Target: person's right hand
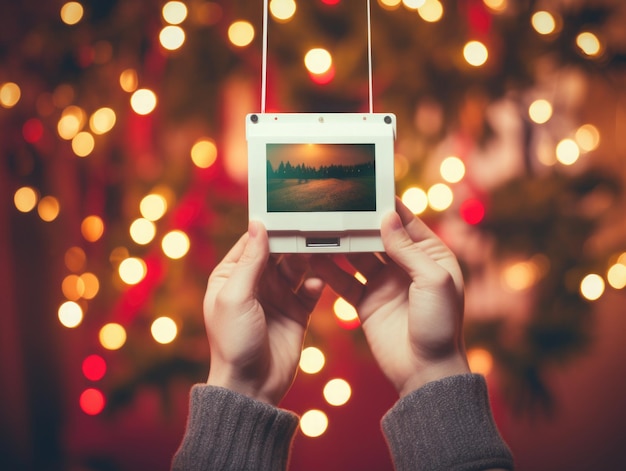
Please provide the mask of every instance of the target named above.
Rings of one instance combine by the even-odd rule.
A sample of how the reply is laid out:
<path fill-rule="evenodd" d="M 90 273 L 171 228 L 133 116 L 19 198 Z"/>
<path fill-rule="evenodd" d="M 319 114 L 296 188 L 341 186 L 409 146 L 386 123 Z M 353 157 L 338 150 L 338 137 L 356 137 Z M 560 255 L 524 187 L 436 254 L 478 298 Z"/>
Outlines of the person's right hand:
<path fill-rule="evenodd" d="M 436 235 L 401 202 L 397 200 L 397 211 L 386 216 L 381 224 L 381 235 L 387 255 L 365 254 L 349 254 L 347 258 L 351 265 L 367 279 L 365 285 L 345 271 L 331 258 L 323 255 L 313 257 L 311 263 L 314 270 L 339 295 L 355 306 L 372 353 L 381 369 L 402 397 L 429 382 L 457 374 L 469 373 L 462 336 L 463 308 L 463 284 L 461 271 L 455 256 Z"/>

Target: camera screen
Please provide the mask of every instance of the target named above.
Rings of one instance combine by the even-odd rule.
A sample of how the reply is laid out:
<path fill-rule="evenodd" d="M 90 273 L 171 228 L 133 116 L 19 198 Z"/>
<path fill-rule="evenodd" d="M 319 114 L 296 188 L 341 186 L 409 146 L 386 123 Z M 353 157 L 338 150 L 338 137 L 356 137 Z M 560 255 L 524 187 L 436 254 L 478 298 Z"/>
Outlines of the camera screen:
<path fill-rule="evenodd" d="M 375 144 L 302 144 L 267 144 L 267 212 L 320 212 L 343 211 L 376 211 Z"/>

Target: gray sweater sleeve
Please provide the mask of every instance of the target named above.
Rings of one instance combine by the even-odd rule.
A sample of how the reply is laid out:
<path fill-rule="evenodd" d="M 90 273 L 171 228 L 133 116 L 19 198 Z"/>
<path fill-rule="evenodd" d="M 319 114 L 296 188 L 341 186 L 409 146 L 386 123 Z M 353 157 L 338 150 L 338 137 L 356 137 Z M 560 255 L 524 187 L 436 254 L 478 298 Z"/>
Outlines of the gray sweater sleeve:
<path fill-rule="evenodd" d="M 454 376 L 430 383 L 399 400 L 383 418 L 382 425 L 394 462 L 396 470 L 445 471 L 474 471 L 498 468 L 513 469 L 513 459 L 507 446 L 502 439 L 495 425 L 489 405 L 486 382 L 481 375 L 468 374 Z"/>
<path fill-rule="evenodd" d="M 298 417 L 289 412 L 255 400 L 223 388 L 204 385 L 195 385 L 191 391 L 188 422 L 183 440 L 173 459 L 172 470 L 176 471 L 259 470 L 282 470 L 287 469 L 290 447 L 298 422 Z"/>

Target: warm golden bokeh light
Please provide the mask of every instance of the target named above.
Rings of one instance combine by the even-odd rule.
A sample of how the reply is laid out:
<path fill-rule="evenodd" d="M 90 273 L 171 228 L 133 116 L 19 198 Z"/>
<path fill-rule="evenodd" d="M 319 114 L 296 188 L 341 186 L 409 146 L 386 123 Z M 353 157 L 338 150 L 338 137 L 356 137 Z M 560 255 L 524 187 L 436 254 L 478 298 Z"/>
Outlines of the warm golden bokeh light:
<path fill-rule="evenodd" d="M 459 158 L 455 156 L 449 156 L 443 160 L 440 166 L 440 173 L 443 179 L 449 183 L 457 183 L 462 180 L 465 175 L 466 170 L 464 162 Z"/>
<path fill-rule="evenodd" d="M 96 275 L 87 271 L 80 276 L 80 280 L 82 283 L 84 290 L 82 297 L 88 300 L 95 298 L 98 293 L 100 288 L 100 284 L 98 279 Z"/>
<path fill-rule="evenodd" d="M 615 289 L 623 289 L 626 285 L 626 265 L 618 262 L 614 264 L 608 269 L 607 274 L 607 280 L 610 286 Z"/>
<path fill-rule="evenodd" d="M 184 44 L 186 37 L 184 30 L 180 26 L 170 25 L 164 27 L 161 31 L 159 35 L 159 40 L 162 47 L 168 50 L 173 51 L 179 49 Z"/>
<path fill-rule="evenodd" d="M 343 298 L 340 297 L 335 300 L 333 307 L 333 310 L 335 315 L 340 321 L 345 322 L 352 322 L 358 320 L 358 315 L 356 309 L 349 303 Z"/>
<path fill-rule="evenodd" d="M 72 274 L 65 277 L 62 282 L 61 287 L 62 292 L 66 299 L 73 301 L 77 301 L 84 295 L 85 291 L 85 287 L 84 283 L 79 276 L 75 274 Z"/>
<path fill-rule="evenodd" d="M 161 245 L 164 253 L 169 259 L 179 259 L 185 256 L 188 252 L 190 248 L 190 241 L 188 236 L 182 231 L 179 230 L 175 230 L 168 233 L 163 237 Z"/>
<path fill-rule="evenodd" d="M 156 234 L 156 225 L 151 221 L 147 219 L 143 218 L 137 218 L 131 225 L 129 229 L 130 236 L 134 242 L 140 245 L 145 245 L 151 242 L 154 238 Z"/>
<path fill-rule="evenodd" d="M 171 318 L 163 316 L 165 317 L 160 317 L 153 321 L 150 329 L 153 337 L 155 341 L 161 344 L 168 344 L 172 342 L 176 337 L 178 333 L 178 329 L 176 323 Z"/>
<path fill-rule="evenodd" d="M 552 104 L 548 100 L 542 99 L 537 99 L 530 104 L 528 112 L 530 119 L 537 124 L 541 124 L 545 123 L 550 120 L 552 116 L 553 110 Z"/>
<path fill-rule="evenodd" d="M 479 41 L 474 40 L 467 43 L 464 47 L 463 51 L 463 55 L 467 63 L 474 67 L 478 67 L 483 65 L 487 62 L 488 56 L 488 51 L 485 45 Z"/>
<path fill-rule="evenodd" d="M 83 127 L 87 119 L 85 111 L 81 108 L 77 106 L 72 105 L 65 107 L 57 125 L 57 132 L 62 139 L 71 140 L 78 134 Z"/>
<path fill-rule="evenodd" d="M 92 215 L 85 217 L 81 224 L 81 233 L 85 239 L 90 242 L 95 242 L 101 238 L 104 232 L 104 222 L 101 217 L 95 215 Z"/>
<path fill-rule="evenodd" d="M 135 257 L 129 257 L 121 262 L 118 268 L 119 275 L 123 282 L 129 285 L 134 285 L 142 281 L 145 277 L 147 273 L 147 267 L 145 263 L 142 259 Z"/>
<path fill-rule="evenodd" d="M 428 202 L 429 206 L 434 210 L 439 212 L 448 209 L 451 205 L 454 199 L 452 189 L 451 191 L 450 187 L 442 183 L 432 185 L 427 192 Z"/>
<path fill-rule="evenodd" d="M 146 115 L 151 113 L 156 108 L 157 102 L 157 98 L 154 92 L 148 89 L 138 89 L 131 95 L 131 99 L 130 101 L 132 109 L 139 115 Z"/>
<path fill-rule="evenodd" d="M 17 190 L 14 195 L 14 203 L 17 210 L 21 212 L 26 213 L 32 211 L 36 207 L 39 197 L 38 193 L 34 188 L 26 186 L 27 187 L 22 187 Z"/>
<path fill-rule="evenodd" d="M 7 108 L 11 108 L 15 106 L 19 101 L 21 97 L 21 89 L 16 83 L 12 82 L 7 82 L 0 85 L 0 106 Z"/>
<path fill-rule="evenodd" d="M 582 151 L 588 152 L 593 151 L 597 149 L 600 143 L 600 134 L 598 129 L 594 125 L 590 124 L 585 124 L 578 128 L 575 134 L 575 140 Z"/>
<path fill-rule="evenodd" d="M 42 197 L 37 206 L 38 213 L 40 218 L 44 221 L 49 222 L 54 221 L 58 216 L 60 212 L 60 205 L 58 200 L 54 197 L 50 196 Z"/>
<path fill-rule="evenodd" d="M 108 323 L 101 328 L 99 332 L 99 340 L 101 345 L 108 350 L 118 350 L 125 344 L 127 337 L 126 331 L 123 326 L 117 323 Z"/>
<path fill-rule="evenodd" d="M 165 214 L 168 207 L 166 199 L 161 195 L 155 193 L 151 193 L 143 198 L 140 203 L 140 214 L 146 219 L 150 221 L 156 221 L 162 218 Z"/>
<path fill-rule="evenodd" d="M 120 75 L 119 80 L 120 86 L 125 92 L 132 93 L 137 89 L 138 85 L 138 79 L 137 72 L 133 69 L 125 69 Z"/>
<path fill-rule="evenodd" d="M 72 149 L 75 154 L 79 157 L 86 157 L 92 153 L 95 147 L 95 140 L 92 134 L 86 131 L 82 131 L 75 135 L 72 141 Z"/>
<path fill-rule="evenodd" d="M 269 4 L 270 12 L 275 19 L 280 22 L 287 22 L 295 15 L 297 8 L 296 2 L 293 0 L 271 0 Z"/>
<path fill-rule="evenodd" d="M 420 7 L 424 5 L 426 0 L 402 0 L 401 3 L 408 9 L 416 10 Z"/>
<path fill-rule="evenodd" d="M 326 430 L 328 426 L 328 418 L 325 413 L 320 410 L 315 409 L 311 409 L 302 414 L 300 421 L 300 429 L 304 435 L 313 438 L 321 436 Z"/>
<path fill-rule="evenodd" d="M 320 48 L 313 48 L 306 53 L 304 59 L 305 66 L 310 73 L 318 75 L 322 75 L 329 71 L 332 66 L 332 56 L 326 49 Z"/>
<path fill-rule="evenodd" d="M 378 2 L 382 8 L 389 10 L 393 10 L 397 8 L 402 4 L 402 0 L 378 0 Z"/>
<path fill-rule="evenodd" d="M 350 384 L 345 380 L 338 377 L 327 382 L 323 390 L 324 397 L 328 404 L 335 406 L 340 406 L 347 403 L 351 396 L 352 390 Z"/>
<path fill-rule="evenodd" d="M 588 56 L 593 57 L 600 55 L 602 51 L 602 45 L 599 39 L 596 35 L 592 33 L 587 31 L 579 34 L 576 39 L 576 43 L 582 52 Z"/>
<path fill-rule="evenodd" d="M 556 30 L 556 22 L 554 16 L 550 13 L 546 11 L 537 11 L 532 15 L 531 19 L 531 23 L 533 27 L 539 34 L 544 35 L 548 35 L 552 33 Z"/>
<path fill-rule="evenodd" d="M 426 0 L 423 5 L 418 8 L 418 13 L 421 18 L 425 21 L 431 23 L 435 22 L 440 21 L 443 16 L 444 12 L 443 4 L 438 0 Z"/>
<path fill-rule="evenodd" d="M 572 165 L 579 159 L 580 155 L 580 150 L 578 146 L 574 140 L 570 139 L 563 139 L 557 144 L 556 151 L 556 157 L 558 161 L 562 164 L 567 166 Z"/>
<path fill-rule="evenodd" d="M 238 47 L 245 47 L 249 45 L 253 40 L 255 35 L 255 30 L 251 23 L 247 21 L 236 21 L 229 26 L 228 33 L 228 37 L 232 44 Z"/>
<path fill-rule="evenodd" d="M 592 301 L 596 300 L 600 298 L 604 292 L 605 288 L 605 284 L 604 280 L 600 275 L 591 273 L 585 276 L 580 284 L 580 292 L 585 299 Z"/>
<path fill-rule="evenodd" d="M 66 301 L 59 307 L 58 312 L 58 318 L 62 325 L 68 328 L 74 328 L 79 326 L 82 322 L 84 314 L 82 309 L 79 304 L 73 301 Z"/>
<path fill-rule="evenodd" d="M 473 348 L 468 350 L 467 357 L 470 369 L 473 373 L 480 374 L 486 376 L 490 373 L 493 367 L 493 358 L 492 354 L 488 351 L 484 349 L 480 348 Z"/>
<path fill-rule="evenodd" d="M 71 25 L 77 24 L 83 17 L 84 13 L 83 7 L 80 3 L 73 1 L 65 3 L 61 8 L 60 13 L 61 20 L 66 24 Z"/>
<path fill-rule="evenodd" d="M 208 168 L 214 164 L 217 158 L 217 147 L 215 143 L 212 139 L 204 138 L 197 141 L 193 146 L 191 150 L 191 159 L 196 166 L 200 168 Z"/>
<path fill-rule="evenodd" d="M 301 353 L 299 364 L 300 369 L 304 372 L 308 374 L 315 374 L 321 371 L 324 366 L 325 362 L 325 356 L 321 350 L 312 346 L 310 346 L 303 349 Z"/>
<path fill-rule="evenodd" d="M 188 12 L 187 6 L 183 2 L 179 1 L 169 1 L 162 7 L 162 15 L 164 20 L 168 23 L 172 25 L 177 25 L 183 22 L 187 18 Z"/>
<path fill-rule="evenodd" d="M 539 278 L 540 274 L 539 267 L 531 261 L 520 261 L 512 264 L 505 268 L 502 275 L 502 281 L 507 288 L 513 291 L 523 291 L 528 289 L 535 285 Z"/>
<path fill-rule="evenodd" d="M 68 249 L 65 253 L 64 258 L 64 262 L 67 269 L 71 271 L 76 273 L 82 271 L 85 266 L 87 258 L 85 252 L 82 248 L 74 246 Z"/>
<path fill-rule="evenodd" d="M 508 0 L 483 0 L 484 5 L 491 10 L 496 13 L 500 13 L 506 11 L 506 10 L 508 6 Z"/>
<path fill-rule="evenodd" d="M 401 197 L 402 202 L 416 215 L 422 214 L 428 207 L 428 198 L 426 192 L 420 188 L 416 187 L 411 187 L 404 192 Z"/>
<path fill-rule="evenodd" d="M 91 116 L 89 122 L 90 128 L 93 133 L 97 135 L 105 134 L 111 130 L 114 126 L 116 122 L 116 115 L 113 109 L 107 107 L 103 107 L 95 111 Z"/>

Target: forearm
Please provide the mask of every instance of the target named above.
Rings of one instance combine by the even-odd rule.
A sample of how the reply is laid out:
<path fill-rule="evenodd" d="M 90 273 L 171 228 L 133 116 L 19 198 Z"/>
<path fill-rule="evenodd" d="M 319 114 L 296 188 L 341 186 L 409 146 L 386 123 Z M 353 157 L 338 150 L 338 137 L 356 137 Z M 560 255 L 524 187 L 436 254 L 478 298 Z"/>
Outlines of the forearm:
<path fill-rule="evenodd" d="M 396 470 L 461 471 L 475 471 L 500 468 L 509 470 L 513 469 L 513 461 L 510 451 L 502 439 L 494 423 L 488 399 L 486 384 L 482 376 L 468 374 L 453 376 L 429 383 L 398 401 L 382 420 L 383 430 L 392 454 Z"/>
<path fill-rule="evenodd" d="M 246 469 L 267 470 L 283 470 L 287 468 L 290 445 L 299 421 L 294 414 L 223 388 L 205 385 L 195 385 L 191 391 L 189 416 L 186 431 L 179 449 L 173 459 L 172 470 L 177 471 L 242 470 Z"/>

